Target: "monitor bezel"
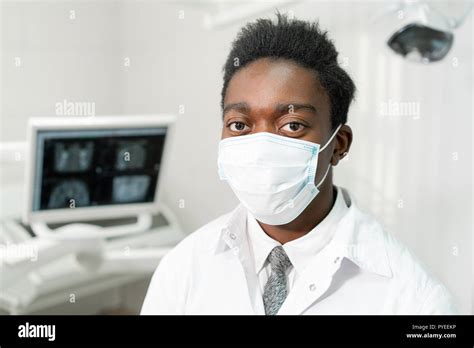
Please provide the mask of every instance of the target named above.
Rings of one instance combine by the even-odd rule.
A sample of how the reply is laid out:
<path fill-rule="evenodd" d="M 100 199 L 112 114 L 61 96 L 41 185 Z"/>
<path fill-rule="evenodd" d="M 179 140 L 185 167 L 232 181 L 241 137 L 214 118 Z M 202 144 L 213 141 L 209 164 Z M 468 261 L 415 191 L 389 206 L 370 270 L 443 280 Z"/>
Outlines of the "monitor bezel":
<path fill-rule="evenodd" d="M 153 202 L 129 203 L 117 205 L 108 205 L 89 207 L 82 207 L 34 211 L 33 207 L 36 161 L 36 150 L 38 131 L 94 130 L 115 129 L 166 128 L 165 144 L 163 148 L 162 163 L 166 162 L 168 144 L 170 140 L 170 129 L 176 118 L 172 115 L 166 114 L 158 115 L 135 115 L 76 117 L 58 117 L 36 117 L 30 118 L 28 125 L 25 177 L 26 186 L 24 211 L 22 219 L 25 224 L 31 224 L 40 222 L 47 223 L 57 223 L 91 221 L 97 220 L 136 216 L 142 214 L 153 214 L 159 211 L 159 199 L 160 179 L 162 175 L 162 169 L 158 174 Z"/>

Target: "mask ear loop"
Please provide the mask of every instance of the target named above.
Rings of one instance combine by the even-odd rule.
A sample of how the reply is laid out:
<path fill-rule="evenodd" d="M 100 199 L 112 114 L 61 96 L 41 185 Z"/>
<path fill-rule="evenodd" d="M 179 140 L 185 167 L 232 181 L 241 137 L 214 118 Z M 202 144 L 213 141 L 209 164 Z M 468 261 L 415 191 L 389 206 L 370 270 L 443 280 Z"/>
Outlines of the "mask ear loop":
<path fill-rule="evenodd" d="M 342 126 L 342 124 L 340 124 L 333 133 L 329 139 L 326 143 L 322 148 L 320 148 L 319 152 L 322 152 L 331 142 L 338 132 Z"/>
<path fill-rule="evenodd" d="M 324 177 L 321 180 L 316 187 L 316 188 L 320 189 L 319 188 L 326 178 L 329 171 L 332 166 L 333 165 L 329 164 L 325 174 L 324 173 Z"/>
<path fill-rule="evenodd" d="M 342 126 L 342 124 L 340 124 L 333 133 L 329 139 L 326 143 L 319 151 L 320 152 L 322 152 L 331 142 L 338 132 L 339 130 Z M 331 163 L 330 163 L 323 177 L 320 181 L 316 187 L 316 188 L 320 189 L 319 188 L 326 178 L 328 174 L 331 167 L 332 167 Z"/>

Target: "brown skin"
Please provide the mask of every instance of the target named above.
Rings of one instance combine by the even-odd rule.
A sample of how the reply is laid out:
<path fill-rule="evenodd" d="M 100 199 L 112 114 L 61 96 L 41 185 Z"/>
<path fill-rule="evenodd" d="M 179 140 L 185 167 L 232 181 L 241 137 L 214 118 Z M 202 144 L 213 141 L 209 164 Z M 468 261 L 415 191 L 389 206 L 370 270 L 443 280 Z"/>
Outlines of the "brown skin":
<path fill-rule="evenodd" d="M 323 146 L 332 135 L 329 97 L 321 85 L 316 73 L 289 60 L 262 58 L 239 70 L 229 82 L 224 101 L 224 119 L 222 133 L 222 139 L 235 136 L 247 135 L 259 132 L 267 132 L 317 143 Z M 320 193 L 296 219 L 284 225 L 269 225 L 258 221 L 265 233 L 282 244 L 298 238 L 309 232 L 327 216 L 335 201 L 331 169 L 322 185 L 319 187 Z M 350 126 L 344 125 L 330 144 L 319 156 L 315 184 L 319 183 L 326 171 L 329 164 L 336 165 L 348 153 L 352 140 L 352 132 Z"/>

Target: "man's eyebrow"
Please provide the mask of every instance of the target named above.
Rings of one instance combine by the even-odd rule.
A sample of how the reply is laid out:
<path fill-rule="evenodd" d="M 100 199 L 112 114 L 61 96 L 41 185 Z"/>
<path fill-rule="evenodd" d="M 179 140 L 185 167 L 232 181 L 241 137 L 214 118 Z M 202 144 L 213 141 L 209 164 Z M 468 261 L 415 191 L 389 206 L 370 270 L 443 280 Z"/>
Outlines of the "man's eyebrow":
<path fill-rule="evenodd" d="M 249 105 L 247 103 L 243 102 L 238 102 L 240 103 L 233 103 L 225 105 L 223 110 L 223 114 L 231 110 L 244 111 L 242 112 L 248 113 L 250 109 Z"/>
<path fill-rule="evenodd" d="M 318 112 L 317 111 L 316 107 L 311 104 L 299 103 L 289 103 L 285 104 L 278 104 L 276 110 L 281 113 L 286 112 L 293 112 L 299 109 L 308 109 L 310 110 L 316 114 Z"/>

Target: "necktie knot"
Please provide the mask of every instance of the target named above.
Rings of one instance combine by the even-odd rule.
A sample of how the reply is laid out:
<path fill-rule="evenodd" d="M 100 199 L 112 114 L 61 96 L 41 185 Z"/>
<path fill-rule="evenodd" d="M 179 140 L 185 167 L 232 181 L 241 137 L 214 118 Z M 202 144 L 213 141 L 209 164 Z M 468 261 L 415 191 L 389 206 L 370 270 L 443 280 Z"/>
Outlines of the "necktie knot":
<path fill-rule="evenodd" d="M 291 262 L 288 257 L 282 246 L 278 246 L 274 248 L 273 248 L 268 257 L 268 261 L 269 261 L 271 266 L 272 272 L 279 273 L 285 273 L 287 269 L 291 266 Z"/>

